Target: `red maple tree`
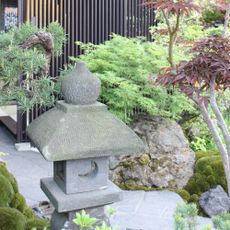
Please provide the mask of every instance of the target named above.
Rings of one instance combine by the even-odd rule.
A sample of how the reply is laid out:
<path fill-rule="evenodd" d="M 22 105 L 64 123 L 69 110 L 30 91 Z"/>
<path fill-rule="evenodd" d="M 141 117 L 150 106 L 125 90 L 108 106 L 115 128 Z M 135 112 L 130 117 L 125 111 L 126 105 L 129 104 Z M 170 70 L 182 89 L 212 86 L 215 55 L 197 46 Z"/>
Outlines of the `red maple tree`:
<path fill-rule="evenodd" d="M 153 8 L 162 13 L 164 19 L 166 23 L 169 36 L 168 61 L 171 67 L 175 69 L 175 66 L 173 58 L 173 46 L 175 43 L 179 29 L 181 18 L 184 16 L 188 16 L 191 12 L 200 10 L 198 5 L 194 4 L 192 0 L 189 1 L 185 0 L 176 0 L 178 1 L 172 0 L 143 0 L 142 3 L 143 6 L 146 6 L 150 8 Z M 176 16 L 176 20 L 175 24 L 171 23 L 170 18 L 174 15 Z"/>
<path fill-rule="evenodd" d="M 225 120 L 218 105 L 216 93 L 219 92 L 230 89 L 230 40 L 222 36 L 217 37 L 211 37 L 205 38 L 200 41 L 195 43 L 191 51 L 194 55 L 193 59 L 186 62 L 182 62 L 176 67 L 176 71 L 170 68 L 164 69 L 165 73 L 158 76 L 157 83 L 166 86 L 172 86 L 177 87 L 186 95 L 195 102 L 200 110 L 204 120 L 207 124 L 221 154 L 228 186 L 228 192 L 230 196 L 230 132 Z M 223 140 L 221 137 L 215 122 L 212 118 L 208 109 L 209 104 L 214 115 L 221 133 L 223 136 Z"/>

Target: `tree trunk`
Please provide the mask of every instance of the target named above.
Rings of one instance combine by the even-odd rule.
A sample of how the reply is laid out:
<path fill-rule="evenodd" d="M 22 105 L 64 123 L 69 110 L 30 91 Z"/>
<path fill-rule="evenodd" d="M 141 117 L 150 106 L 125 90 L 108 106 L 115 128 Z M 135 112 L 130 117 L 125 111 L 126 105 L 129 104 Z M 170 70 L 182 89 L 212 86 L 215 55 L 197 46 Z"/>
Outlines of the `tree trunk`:
<path fill-rule="evenodd" d="M 32 35 L 22 43 L 19 47 L 23 49 L 28 49 L 33 47 L 39 45 L 46 51 L 46 64 L 42 71 L 43 76 L 44 75 L 48 75 L 49 74 L 49 70 L 50 64 L 51 59 L 54 46 L 54 43 L 53 38 L 51 33 L 47 32 L 38 32 Z"/>
<path fill-rule="evenodd" d="M 170 33 L 169 36 L 169 41 L 168 56 L 168 61 L 172 69 L 176 69 L 175 68 L 173 57 L 173 50 L 174 42 L 175 38 L 174 40 L 174 35 Z"/>
<path fill-rule="evenodd" d="M 198 104 L 199 107 L 203 116 L 204 121 L 205 121 L 208 126 L 215 141 L 220 152 L 223 164 L 225 174 L 226 178 L 228 191 L 228 195 L 230 196 L 230 172 L 229 161 L 229 157 L 227 153 L 227 151 L 225 147 L 217 130 L 217 128 L 211 118 L 207 110 L 204 105 L 205 104 Z"/>
<path fill-rule="evenodd" d="M 214 76 L 211 80 L 210 85 L 210 103 L 213 111 L 215 115 L 218 122 L 218 126 L 219 126 L 223 134 L 224 139 L 226 144 L 227 149 L 227 153 L 230 158 L 230 133 L 228 129 L 227 125 L 221 112 L 220 111 L 216 101 L 215 86 L 215 78 Z"/>

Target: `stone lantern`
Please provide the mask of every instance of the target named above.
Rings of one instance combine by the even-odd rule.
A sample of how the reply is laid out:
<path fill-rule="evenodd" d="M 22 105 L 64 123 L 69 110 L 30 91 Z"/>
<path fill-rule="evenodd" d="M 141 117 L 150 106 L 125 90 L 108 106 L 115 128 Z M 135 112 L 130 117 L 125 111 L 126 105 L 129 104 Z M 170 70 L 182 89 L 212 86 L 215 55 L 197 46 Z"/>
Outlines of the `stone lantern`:
<path fill-rule="evenodd" d="M 53 177 L 41 179 L 41 188 L 55 207 L 55 211 L 52 217 L 51 224 L 53 230 L 61 230 L 66 222 L 70 222 L 70 229 L 79 229 L 71 223 L 76 213 L 83 209 L 91 215 L 101 220 L 105 219 L 104 210 L 104 206 L 112 203 L 121 200 L 121 190 L 108 179 L 109 172 L 108 165 L 109 157 L 118 155 L 139 153 L 144 151 L 144 144 L 134 132 L 122 122 L 110 113 L 105 105 L 96 101 L 100 92 L 100 82 L 86 67 L 83 63 L 78 63 L 75 69 L 65 77 L 62 83 L 62 92 L 64 97 L 64 101 L 58 101 L 56 107 L 45 113 L 30 124 L 27 129 L 27 133 L 30 139 L 39 150 L 46 160 L 53 162 Z"/>

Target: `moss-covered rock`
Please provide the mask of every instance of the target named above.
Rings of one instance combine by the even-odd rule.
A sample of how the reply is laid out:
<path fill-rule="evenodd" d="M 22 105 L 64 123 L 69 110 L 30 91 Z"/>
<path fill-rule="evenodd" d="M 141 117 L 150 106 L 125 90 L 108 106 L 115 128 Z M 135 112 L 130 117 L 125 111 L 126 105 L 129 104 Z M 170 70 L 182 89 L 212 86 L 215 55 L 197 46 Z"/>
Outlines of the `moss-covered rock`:
<path fill-rule="evenodd" d="M 217 155 L 218 155 L 220 154 L 216 151 L 197 151 L 196 154 L 196 161 L 200 159 L 200 158 L 212 156 Z"/>
<path fill-rule="evenodd" d="M 32 209 L 27 206 L 26 203 L 25 198 L 20 194 L 18 190 L 18 186 L 15 178 L 7 169 L 6 164 L 0 161 L 0 230 L 24 230 L 31 229 L 37 227 L 38 230 L 48 226 L 50 224 L 46 220 L 35 218 L 35 214 L 33 213 Z M 32 228 L 28 228 L 28 226 L 32 226 Z"/>
<path fill-rule="evenodd" d="M 188 202 L 190 199 L 190 195 L 186 190 L 182 189 L 178 189 L 174 191 L 179 194 L 184 200 Z"/>
<path fill-rule="evenodd" d="M 16 209 L 12 208 L 2 207 L 0 209 L 0 230 L 25 230 L 26 219 L 25 218 L 23 214 Z"/>
<path fill-rule="evenodd" d="M 15 194 L 12 200 L 10 205 L 12 208 L 16 208 L 17 209 L 21 212 L 23 213 L 26 207 L 26 202 L 24 197 L 19 193 L 15 193 Z"/>
<path fill-rule="evenodd" d="M 190 197 L 189 202 L 194 203 L 198 203 L 199 197 L 198 195 L 194 194 L 191 196 Z"/>
<path fill-rule="evenodd" d="M 32 209 L 28 207 L 26 207 L 23 212 L 24 216 L 28 219 L 31 219 L 35 217 L 35 215 Z"/>
<path fill-rule="evenodd" d="M 125 188 L 128 190 L 137 190 L 135 189 L 137 185 L 135 181 L 131 179 L 130 179 L 126 181 L 125 181 L 124 185 L 125 183 Z"/>
<path fill-rule="evenodd" d="M 49 223 L 46 220 L 38 218 L 35 218 L 28 220 L 26 224 L 25 230 L 30 230 L 36 228 L 36 230 L 44 230 L 42 229 L 47 228 L 49 227 Z"/>
<path fill-rule="evenodd" d="M 193 176 L 185 187 L 184 189 L 190 194 L 192 200 L 198 200 L 199 196 L 210 189 L 216 187 L 217 185 L 221 185 L 227 192 L 227 187 L 224 170 L 223 165 L 220 154 L 216 152 L 210 151 L 208 152 L 200 151 L 196 153 L 196 157 L 195 172 Z"/>
<path fill-rule="evenodd" d="M 4 176 L 0 174 L 0 207 L 9 207 L 10 204 L 12 200 L 14 195 L 14 191 L 12 186 L 9 180 Z"/>
<path fill-rule="evenodd" d="M 13 188 L 15 193 L 19 192 L 18 191 L 18 186 L 17 182 L 15 178 L 8 170 L 5 164 L 5 163 L 0 161 L 0 175 L 2 175 L 6 177 L 9 181 L 11 184 Z"/>

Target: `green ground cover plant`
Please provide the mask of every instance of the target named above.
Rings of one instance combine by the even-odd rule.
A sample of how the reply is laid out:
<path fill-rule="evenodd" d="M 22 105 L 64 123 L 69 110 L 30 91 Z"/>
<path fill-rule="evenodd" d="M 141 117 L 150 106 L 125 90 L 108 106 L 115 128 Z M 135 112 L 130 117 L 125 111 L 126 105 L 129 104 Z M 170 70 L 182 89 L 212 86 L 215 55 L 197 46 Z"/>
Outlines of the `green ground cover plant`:
<path fill-rule="evenodd" d="M 79 228 L 81 230 L 88 230 L 92 229 L 97 230 L 120 230 L 116 227 L 110 227 L 107 223 L 103 222 L 100 224 L 97 223 L 99 220 L 93 217 L 92 217 L 83 210 L 79 213 L 76 213 L 76 215 L 75 219 L 73 219 L 74 224 L 76 224 Z M 115 216 L 116 211 L 114 208 L 110 207 L 108 207 L 107 211 L 110 217 L 112 217 L 114 214 Z"/>
<path fill-rule="evenodd" d="M 179 204 L 176 209 L 174 215 L 174 230 L 199 230 L 197 229 L 204 230 L 229 230 L 230 228 L 230 214 L 228 213 L 223 213 L 212 218 L 212 223 L 213 225 L 210 224 L 205 226 L 199 226 L 198 228 L 198 210 L 196 204 L 192 203 L 193 204 Z M 113 228 L 109 226 L 104 222 L 100 225 L 98 227 L 96 223 L 97 221 L 98 220 L 92 217 L 83 210 L 81 213 L 77 213 L 76 217 L 73 221 L 79 228 L 81 230 L 88 230 L 92 229 L 97 230 L 120 230 L 117 227 Z"/>
<path fill-rule="evenodd" d="M 197 219 L 198 215 L 198 210 L 196 206 L 196 204 L 181 204 L 177 206 L 174 216 L 174 230 L 199 230 L 197 229 L 206 230 L 229 230 L 230 228 L 230 214 L 228 213 L 223 213 L 212 218 L 213 226 L 212 225 L 200 226 L 198 228 L 198 223 Z"/>

